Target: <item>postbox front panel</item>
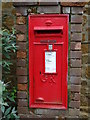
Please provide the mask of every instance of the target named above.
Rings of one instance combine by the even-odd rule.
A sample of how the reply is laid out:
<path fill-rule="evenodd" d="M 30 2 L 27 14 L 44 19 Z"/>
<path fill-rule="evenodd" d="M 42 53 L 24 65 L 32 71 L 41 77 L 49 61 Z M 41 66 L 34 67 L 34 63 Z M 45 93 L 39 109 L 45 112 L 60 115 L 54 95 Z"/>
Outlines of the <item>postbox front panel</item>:
<path fill-rule="evenodd" d="M 29 16 L 29 96 L 30 94 L 29 99 L 30 107 L 35 108 L 47 108 L 66 109 L 67 107 L 67 60 L 68 34 L 68 16 L 66 15 L 33 15 Z"/>

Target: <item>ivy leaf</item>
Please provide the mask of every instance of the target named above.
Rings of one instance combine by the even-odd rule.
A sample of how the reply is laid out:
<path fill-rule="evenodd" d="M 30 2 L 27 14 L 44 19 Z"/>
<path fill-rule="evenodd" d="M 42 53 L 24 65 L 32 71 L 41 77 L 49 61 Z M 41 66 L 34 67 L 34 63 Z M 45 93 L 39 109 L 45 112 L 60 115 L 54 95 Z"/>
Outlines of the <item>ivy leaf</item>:
<path fill-rule="evenodd" d="M 1 106 L 1 110 L 4 114 L 5 110 L 5 106 Z"/>
<path fill-rule="evenodd" d="M 16 113 L 18 111 L 15 111 L 15 106 L 12 110 L 12 113 Z"/>
<path fill-rule="evenodd" d="M 10 112 L 11 108 L 12 107 L 9 107 L 5 112 L 6 117 Z"/>
<path fill-rule="evenodd" d="M 7 97 L 10 101 L 15 102 L 15 101 L 12 97 L 8 97 L 7 95 Z"/>
<path fill-rule="evenodd" d="M 18 117 L 16 114 L 12 114 L 14 115 L 16 119 L 19 119 L 19 115 Z"/>

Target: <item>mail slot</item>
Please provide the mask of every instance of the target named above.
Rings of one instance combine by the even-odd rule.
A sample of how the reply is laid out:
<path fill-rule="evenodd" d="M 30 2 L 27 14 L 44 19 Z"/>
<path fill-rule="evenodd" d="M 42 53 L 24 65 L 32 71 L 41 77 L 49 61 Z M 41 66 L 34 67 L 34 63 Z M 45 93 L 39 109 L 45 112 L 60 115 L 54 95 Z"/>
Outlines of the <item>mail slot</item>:
<path fill-rule="evenodd" d="M 48 14 L 50 15 L 45 14 L 47 15 L 30 15 L 28 18 L 29 24 L 29 28 L 28 32 L 29 36 L 29 104 L 30 108 L 43 108 L 62 109 L 67 109 L 67 69 L 68 63 L 67 65 L 68 47 L 68 15 L 52 14 Z"/>

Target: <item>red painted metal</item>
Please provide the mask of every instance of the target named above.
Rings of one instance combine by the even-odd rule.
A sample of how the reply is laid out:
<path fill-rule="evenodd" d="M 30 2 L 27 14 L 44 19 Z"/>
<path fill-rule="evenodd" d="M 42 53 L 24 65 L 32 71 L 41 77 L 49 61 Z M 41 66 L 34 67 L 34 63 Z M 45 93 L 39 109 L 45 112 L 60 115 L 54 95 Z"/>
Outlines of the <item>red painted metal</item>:
<path fill-rule="evenodd" d="M 29 106 L 32 108 L 43 108 L 62 109 L 67 109 L 67 69 L 68 63 L 67 59 L 68 53 L 68 15 L 64 14 L 63 15 L 59 14 L 48 14 L 50 15 L 44 14 L 46 15 L 31 15 L 28 17 L 29 21 Z M 45 57 L 45 55 L 51 55 L 49 59 L 49 62 L 53 63 L 49 68 L 47 67 L 46 69 L 46 64 L 48 65 L 49 65 L 48 62 L 46 63 L 45 60 L 48 61 L 48 56 L 47 59 Z M 54 57 L 54 61 L 50 58 L 53 57 Z M 46 70 L 47 68 L 49 71 L 48 73 Z M 51 70 L 51 71 L 49 70 L 50 68 Z M 53 68 L 51 67 L 54 66 Z"/>

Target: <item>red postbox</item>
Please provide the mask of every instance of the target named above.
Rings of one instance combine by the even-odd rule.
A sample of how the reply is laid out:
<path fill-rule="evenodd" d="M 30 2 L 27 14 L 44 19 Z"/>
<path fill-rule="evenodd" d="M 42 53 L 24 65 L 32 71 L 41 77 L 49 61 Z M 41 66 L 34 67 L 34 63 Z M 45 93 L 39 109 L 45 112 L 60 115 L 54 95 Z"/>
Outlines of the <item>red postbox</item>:
<path fill-rule="evenodd" d="M 52 14 L 48 14 L 50 15 L 44 14 L 46 15 L 30 15 L 29 18 L 29 106 L 32 108 L 48 108 L 63 109 L 67 109 L 67 75 L 68 57 L 67 59 L 68 53 L 68 15 Z"/>

